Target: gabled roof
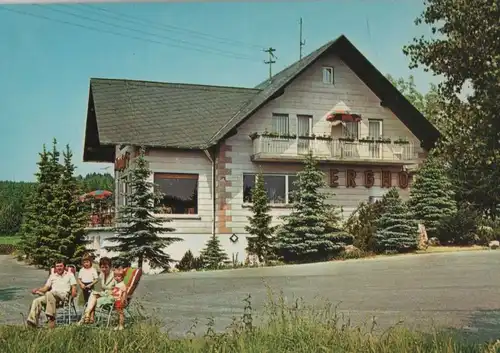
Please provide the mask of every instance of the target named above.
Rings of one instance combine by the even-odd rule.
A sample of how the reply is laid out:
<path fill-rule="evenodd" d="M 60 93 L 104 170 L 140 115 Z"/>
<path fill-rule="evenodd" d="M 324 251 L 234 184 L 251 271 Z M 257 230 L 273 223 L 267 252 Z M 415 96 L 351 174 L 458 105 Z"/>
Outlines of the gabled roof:
<path fill-rule="evenodd" d="M 90 86 L 84 156 L 85 161 L 104 159 L 109 160 L 109 157 L 97 157 L 95 151 L 104 146 L 111 146 L 125 144 L 187 149 L 205 149 L 214 145 L 226 137 L 266 103 L 280 95 L 289 84 L 306 69 L 312 65 L 325 53 L 331 53 L 337 55 L 379 98 L 384 106 L 390 109 L 422 142 L 424 148 L 431 148 L 439 136 L 439 132 L 354 46 L 344 35 L 333 41 L 329 42 L 302 59 L 296 62 L 254 88 L 245 88 L 106 79 L 91 79 Z"/>

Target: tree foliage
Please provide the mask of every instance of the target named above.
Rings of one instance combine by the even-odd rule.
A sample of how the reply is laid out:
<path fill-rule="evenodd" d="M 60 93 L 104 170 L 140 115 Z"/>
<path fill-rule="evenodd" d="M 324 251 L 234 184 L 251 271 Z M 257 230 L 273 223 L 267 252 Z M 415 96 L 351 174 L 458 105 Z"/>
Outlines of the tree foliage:
<path fill-rule="evenodd" d="M 406 205 L 400 198 L 397 189 L 393 188 L 384 195 L 383 200 L 386 206 L 385 211 L 378 220 L 376 235 L 377 247 L 381 250 L 388 252 L 407 252 L 415 250 L 418 244 L 418 229 L 417 224 L 413 219 Z"/>
<path fill-rule="evenodd" d="M 283 217 L 285 223 L 278 229 L 275 245 L 276 252 L 286 262 L 309 262 L 325 260 L 340 252 L 348 244 L 352 242 L 352 236 L 343 231 L 339 225 L 340 217 L 336 208 L 326 203 L 327 195 L 322 191 L 326 186 L 325 175 L 318 167 L 314 158 L 310 152 L 306 157 L 304 169 L 297 174 L 297 188 L 293 193 L 293 207 L 290 215 Z"/>
<path fill-rule="evenodd" d="M 411 189 L 410 194 L 409 206 L 413 215 L 416 220 L 423 223 L 426 228 L 429 237 L 435 237 L 437 229 L 441 220 L 450 216 L 456 213 L 457 209 L 451 184 L 443 166 L 443 162 L 433 156 L 429 156 L 418 171 Z"/>
<path fill-rule="evenodd" d="M 258 256 L 260 261 L 267 261 L 272 252 L 272 240 L 275 229 L 276 228 L 271 226 L 272 216 L 269 214 L 270 208 L 262 174 L 261 172 L 256 178 L 255 186 L 252 190 L 252 204 L 251 208 L 252 216 L 248 217 L 249 224 L 245 226 L 245 230 L 248 234 L 247 239 L 248 245 L 246 250 L 251 254 L 254 254 Z"/>
<path fill-rule="evenodd" d="M 443 102 L 439 94 L 438 86 L 432 83 L 431 83 L 428 91 L 424 94 L 417 89 L 413 75 L 410 75 L 407 79 L 401 78 L 396 79 L 390 75 L 387 75 L 388 80 L 404 95 L 406 99 L 420 111 L 429 121 L 435 125 L 438 130 L 443 130 L 446 128 L 446 124 L 442 119 Z"/>
<path fill-rule="evenodd" d="M 375 236 L 377 229 L 377 224 L 378 220 L 385 211 L 386 205 L 386 199 L 381 200 L 378 200 L 373 203 L 368 203 L 364 202 L 360 203 L 356 209 L 347 220 L 344 227 L 345 230 L 354 237 L 353 245 L 364 251 L 377 252 L 377 245 Z"/>
<path fill-rule="evenodd" d="M 175 229 L 162 225 L 171 220 L 155 217 L 156 206 L 161 197 L 154 183 L 148 181 L 151 173 L 145 158 L 145 149 L 141 148 L 134 167 L 130 171 L 128 182 L 128 193 L 123 196 L 127 199 L 127 203 L 119 208 L 115 231 L 116 235 L 108 240 L 113 244 L 104 248 L 109 251 L 118 252 L 120 257 L 131 262 L 137 261 L 139 269 L 143 267 L 144 261 L 148 261 L 151 268 L 159 268 L 168 269 L 172 260 L 169 254 L 164 251 L 171 244 L 182 239 L 175 237 L 169 237 L 167 234 Z"/>
<path fill-rule="evenodd" d="M 212 235 L 206 244 L 204 249 L 201 252 L 200 256 L 202 259 L 204 267 L 210 269 L 218 269 L 224 262 L 229 260 L 228 256 L 221 246 L 219 238 L 215 235 Z"/>
<path fill-rule="evenodd" d="M 449 0 L 427 0 L 425 9 L 415 24 L 430 26 L 432 35 L 428 37 L 415 38 L 411 44 L 405 47 L 404 52 L 411 58 L 411 68 L 421 66 L 426 70 L 443 77 L 443 81 L 437 88 L 444 103 L 442 118 L 446 125 L 439 147 L 440 151 L 449 161 L 457 187 L 456 192 L 458 197 L 474 205 L 479 211 L 487 214 L 494 218 L 498 216 L 500 200 L 500 170 L 499 166 L 500 156 L 500 114 L 500 40 L 500 27 L 497 22 L 500 17 L 500 7 L 497 2 L 486 0 L 471 1 Z M 464 87 L 471 88 L 464 99 Z"/>
<path fill-rule="evenodd" d="M 62 259 L 67 262 L 77 263 L 85 250 L 86 242 L 85 226 L 87 219 L 87 215 L 82 205 L 79 201 L 81 190 L 74 175 L 75 168 L 72 162 L 72 153 L 68 146 L 63 154 L 64 164 L 60 163 L 60 153 L 57 149 L 57 143 L 54 138 L 51 152 L 43 147 L 38 164 L 39 169 L 36 175 L 37 182 L 29 198 L 21 231 L 21 247 L 29 260 L 36 265 L 48 269 L 53 265 L 54 261 Z"/>

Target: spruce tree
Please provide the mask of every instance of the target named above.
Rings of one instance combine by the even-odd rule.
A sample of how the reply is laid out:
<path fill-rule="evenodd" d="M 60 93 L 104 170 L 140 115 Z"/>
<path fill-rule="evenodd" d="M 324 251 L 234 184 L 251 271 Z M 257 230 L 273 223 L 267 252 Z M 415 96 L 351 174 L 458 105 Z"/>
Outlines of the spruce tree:
<path fill-rule="evenodd" d="M 406 205 L 400 198 L 397 190 L 393 188 L 384 195 L 382 202 L 385 204 L 385 210 L 377 222 L 377 230 L 375 235 L 377 246 L 380 251 L 391 252 L 407 252 L 416 250 L 418 243 L 418 227 Z"/>
<path fill-rule="evenodd" d="M 253 215 L 248 217 L 249 225 L 245 226 L 245 231 L 249 233 L 247 240 L 248 244 L 246 249 L 248 253 L 257 255 L 260 262 L 269 260 L 269 256 L 271 255 L 271 243 L 275 228 L 271 226 L 272 216 L 269 214 L 270 208 L 262 174 L 261 172 L 256 178 L 255 184 L 252 190 L 252 203 L 251 210 Z"/>
<path fill-rule="evenodd" d="M 220 267 L 221 262 L 227 261 L 229 260 L 228 256 L 224 251 L 217 236 L 213 235 L 207 242 L 205 248 L 201 252 L 200 256 L 202 259 L 205 268 L 212 269 L 216 269 Z"/>
<path fill-rule="evenodd" d="M 321 190 L 326 188 L 325 175 L 318 167 L 314 158 L 310 152 L 306 157 L 304 170 L 298 173 L 297 188 L 293 194 L 293 207 L 290 215 L 283 217 L 284 222 L 277 232 L 276 241 L 274 246 L 278 255 L 286 262 L 306 262 L 327 260 L 342 250 L 348 244 L 352 243 L 352 236 L 342 230 L 339 224 L 340 218 L 336 206 L 326 204 L 327 195 Z"/>
<path fill-rule="evenodd" d="M 417 174 L 410 193 L 409 205 L 414 219 L 424 224 L 429 237 L 437 236 L 436 231 L 441 220 L 453 215 L 457 210 L 453 189 L 444 169 L 438 160 L 431 155 L 423 164 Z"/>
<path fill-rule="evenodd" d="M 58 252 L 61 258 L 65 260 L 67 263 L 78 264 L 84 254 L 91 250 L 85 247 L 89 242 L 86 238 L 86 233 L 85 229 L 88 219 L 88 214 L 84 208 L 84 205 L 80 202 L 79 196 L 83 193 L 79 183 L 74 175 L 75 167 L 72 162 L 72 153 L 68 145 L 66 149 L 63 153 L 63 167 L 61 177 L 54 191 L 54 197 L 55 207 L 58 211 L 58 222 L 56 230 L 58 242 Z"/>
<path fill-rule="evenodd" d="M 48 203 L 47 196 L 51 188 L 47 173 L 48 171 L 49 155 L 44 144 L 42 151 L 39 155 L 41 159 L 37 162 L 38 168 L 36 175 L 36 183 L 34 189 L 30 195 L 27 202 L 20 233 L 21 233 L 20 249 L 25 255 L 29 263 L 37 264 L 36 259 L 36 251 L 41 244 L 40 240 L 42 236 L 42 233 L 46 231 Z"/>
<path fill-rule="evenodd" d="M 172 260 L 170 255 L 164 249 L 173 243 L 182 239 L 175 237 L 170 237 L 165 234 L 176 230 L 162 225 L 171 220 L 156 217 L 154 214 L 157 209 L 156 204 L 161 198 L 161 194 L 157 192 L 155 184 L 148 181 L 152 173 L 147 164 L 144 148 L 140 148 L 139 156 L 135 159 L 135 165 L 130 171 L 128 183 L 128 194 L 123 195 L 127 198 L 127 204 L 119 208 L 115 236 L 108 240 L 114 244 L 104 248 L 109 251 L 118 252 L 120 257 L 132 262 L 137 261 L 139 269 L 143 267 L 144 261 L 148 261 L 151 268 L 159 268 L 168 269 Z"/>

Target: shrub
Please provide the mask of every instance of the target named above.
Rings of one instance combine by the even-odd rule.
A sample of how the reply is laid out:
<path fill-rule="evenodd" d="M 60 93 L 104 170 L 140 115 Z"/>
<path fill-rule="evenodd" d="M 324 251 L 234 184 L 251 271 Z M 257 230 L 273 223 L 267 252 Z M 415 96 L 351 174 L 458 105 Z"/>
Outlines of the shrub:
<path fill-rule="evenodd" d="M 346 231 L 354 236 L 354 240 L 353 245 L 358 248 L 364 251 L 372 252 L 376 252 L 376 244 L 375 235 L 377 228 L 377 221 L 384 212 L 386 206 L 384 198 L 383 200 L 370 203 L 363 202 L 359 204 L 355 211 L 349 217 L 344 226 Z"/>
<path fill-rule="evenodd" d="M 408 252 L 416 250 L 418 243 L 418 228 L 417 224 L 413 219 L 405 203 L 400 198 L 397 189 L 393 188 L 384 195 L 386 206 L 385 211 L 378 220 L 376 237 L 377 243 L 377 247 L 386 252 Z"/>
<path fill-rule="evenodd" d="M 478 229 L 478 224 L 479 218 L 477 212 L 467 205 L 460 205 L 457 212 L 442 219 L 437 229 L 437 236 L 441 244 L 446 245 L 462 245 L 462 246 L 474 244 L 477 240 L 476 234 Z"/>
<path fill-rule="evenodd" d="M 17 248 L 15 244 L 0 244 L 0 255 L 9 255 L 13 253 L 17 250 Z"/>

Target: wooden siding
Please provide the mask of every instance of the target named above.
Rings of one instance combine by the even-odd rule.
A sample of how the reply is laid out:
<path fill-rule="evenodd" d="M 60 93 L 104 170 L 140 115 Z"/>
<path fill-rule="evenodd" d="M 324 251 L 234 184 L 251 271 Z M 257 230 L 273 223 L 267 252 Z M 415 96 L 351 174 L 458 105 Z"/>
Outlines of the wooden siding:
<path fill-rule="evenodd" d="M 249 159 L 252 152 L 252 142 L 249 136 L 252 132 L 272 131 L 272 113 L 289 114 L 290 133 L 296 133 L 297 125 L 296 115 L 313 115 L 313 133 L 319 135 L 335 133 L 330 123 L 325 120 L 326 116 L 332 109 L 345 109 L 361 115 L 363 120 L 360 124 L 360 137 L 368 136 L 368 119 L 383 120 L 383 136 L 394 138 L 402 137 L 419 146 L 419 141 L 391 111 L 381 106 L 378 97 L 341 61 L 333 55 L 326 56 L 307 70 L 286 88 L 284 94 L 266 105 L 239 127 L 238 134 L 228 139 L 225 143 L 231 150 L 227 154 L 231 161 L 225 167 L 231 169 L 231 174 L 227 178 L 231 185 L 226 192 L 231 192 L 231 197 L 228 201 L 231 220 L 226 222 L 226 231 L 244 235 L 244 230 L 250 211 L 243 203 L 243 173 L 257 173 L 261 167 L 263 173 L 295 173 L 301 169 L 301 165 L 296 163 L 254 163 Z M 357 188 L 345 188 L 345 165 L 330 164 L 321 166 L 326 173 L 332 168 L 339 169 L 339 187 L 326 190 L 336 194 L 329 197 L 328 202 L 344 207 L 343 217 L 347 218 L 359 203 L 368 200 L 370 196 L 380 196 L 387 190 L 380 187 L 380 166 L 372 165 L 358 165 L 349 167 L 357 171 Z M 335 84 L 331 85 L 322 83 L 322 66 L 334 67 Z M 375 173 L 375 186 L 369 189 L 363 186 L 363 171 L 371 168 Z M 281 221 L 277 217 L 289 213 L 289 208 L 273 207 L 272 212 L 275 224 Z M 401 167 L 395 166 L 383 168 L 392 171 L 392 184 L 397 186 L 397 172 L 401 171 Z M 408 197 L 408 190 L 399 190 L 403 199 Z"/>

